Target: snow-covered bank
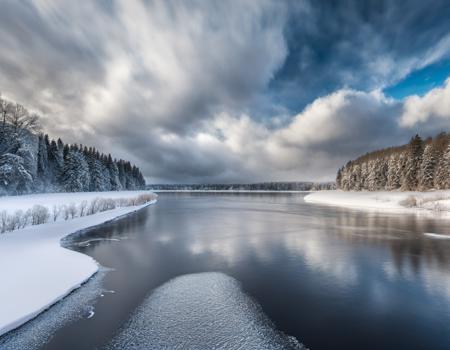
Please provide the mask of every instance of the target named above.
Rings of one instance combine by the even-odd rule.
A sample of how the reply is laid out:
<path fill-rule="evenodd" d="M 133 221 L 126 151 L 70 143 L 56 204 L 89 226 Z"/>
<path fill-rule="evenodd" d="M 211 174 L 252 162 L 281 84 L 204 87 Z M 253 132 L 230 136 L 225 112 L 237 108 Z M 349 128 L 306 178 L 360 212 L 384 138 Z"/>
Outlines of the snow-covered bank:
<path fill-rule="evenodd" d="M 47 193 L 13 196 L 4 196 L 0 197 L 0 211 L 6 210 L 7 212 L 12 213 L 17 210 L 21 210 L 25 211 L 31 208 L 35 205 L 41 205 L 46 207 L 51 211 L 54 205 L 55 206 L 67 205 L 73 203 L 78 204 L 84 201 L 89 201 L 95 198 L 115 199 L 124 198 L 132 198 L 144 194 L 153 193 L 153 191 L 108 191 L 104 192 L 86 192 L 64 193 Z"/>
<path fill-rule="evenodd" d="M 5 333 L 23 324 L 77 288 L 94 274 L 98 269 L 97 263 L 90 257 L 61 247 L 60 240 L 70 234 L 106 222 L 135 211 L 155 202 L 155 200 L 142 205 L 122 207 L 66 221 L 58 221 L 26 228 L 0 235 L 0 273 L 2 285 L 0 289 L 0 335 Z M 132 191 L 128 192 L 91 193 L 57 194 L 47 194 L 13 197 L 0 197 L 0 207 L 7 208 L 12 210 L 27 209 L 26 205 L 32 206 L 37 203 L 47 206 L 57 203 L 68 203 L 100 197 L 133 198 L 141 194 L 149 194 L 149 191 Z M 7 206 L 10 200 L 12 205 Z"/>
<path fill-rule="evenodd" d="M 450 190 L 423 192 L 406 192 L 388 191 L 368 192 L 364 191 L 358 192 L 349 192 L 336 190 L 334 191 L 322 191 L 309 194 L 304 198 L 305 202 L 320 204 L 359 209 L 383 211 L 402 213 L 411 213 L 434 214 L 438 213 L 445 216 L 450 216 Z"/>

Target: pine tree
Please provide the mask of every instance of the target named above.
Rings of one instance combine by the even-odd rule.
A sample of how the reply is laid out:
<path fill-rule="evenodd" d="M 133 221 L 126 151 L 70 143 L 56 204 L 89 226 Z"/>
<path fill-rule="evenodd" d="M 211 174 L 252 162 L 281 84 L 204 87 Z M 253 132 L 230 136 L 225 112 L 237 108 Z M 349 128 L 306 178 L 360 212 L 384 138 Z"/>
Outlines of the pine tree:
<path fill-rule="evenodd" d="M 67 146 L 64 159 L 64 165 L 61 176 L 61 182 L 63 187 L 65 191 L 70 192 L 80 192 L 89 190 L 89 185 L 90 179 L 89 168 L 87 163 L 83 155 L 79 152 L 75 150 L 70 150 Z"/>
<path fill-rule="evenodd" d="M 422 140 L 419 135 L 412 138 L 408 146 L 408 156 L 405 169 L 405 176 L 402 185 L 402 190 L 416 190 L 418 187 L 418 178 L 420 167 L 422 160 L 423 144 Z"/>
<path fill-rule="evenodd" d="M 428 143 L 425 147 L 420 167 L 419 178 L 419 190 L 428 190 L 434 188 L 434 180 L 436 161 L 431 143 Z"/>
<path fill-rule="evenodd" d="M 438 189 L 446 189 L 450 188 L 450 144 L 449 144 L 443 155 L 439 159 L 436 170 L 434 181 L 434 186 Z"/>
<path fill-rule="evenodd" d="M 341 183 L 342 177 L 342 172 L 343 168 L 339 168 L 336 176 L 336 185 L 337 189 L 341 189 L 342 187 L 342 181 Z"/>
<path fill-rule="evenodd" d="M 37 166 L 37 175 L 40 189 L 44 189 L 47 187 L 49 178 L 49 172 L 48 167 L 49 165 L 47 144 L 48 138 L 44 137 L 41 133 L 38 138 L 38 143 Z"/>
<path fill-rule="evenodd" d="M 388 162 L 387 177 L 387 182 L 386 189 L 389 190 L 394 190 L 399 188 L 401 183 L 401 178 L 399 170 L 400 160 L 400 158 L 398 154 L 392 154 L 389 158 Z"/>

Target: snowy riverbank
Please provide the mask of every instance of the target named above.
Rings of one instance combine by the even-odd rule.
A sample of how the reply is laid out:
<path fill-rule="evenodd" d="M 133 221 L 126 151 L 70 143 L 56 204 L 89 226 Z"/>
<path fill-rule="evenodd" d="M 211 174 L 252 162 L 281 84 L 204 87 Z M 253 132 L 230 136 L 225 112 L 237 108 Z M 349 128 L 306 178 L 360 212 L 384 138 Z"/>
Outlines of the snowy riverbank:
<path fill-rule="evenodd" d="M 305 202 L 358 209 L 405 213 L 438 214 L 450 217 L 450 190 L 446 190 L 425 192 L 408 192 L 386 191 L 368 192 L 366 191 L 356 192 L 337 191 L 322 191 L 309 194 L 304 198 Z"/>
<path fill-rule="evenodd" d="M 144 204 L 122 207 L 64 221 L 59 221 L 28 227 L 0 235 L 0 275 L 3 288 L 0 288 L 0 335 L 13 329 L 28 321 L 77 288 L 94 274 L 98 269 L 98 264 L 90 257 L 61 247 L 60 240 L 70 234 L 109 221 L 138 210 L 157 201 L 153 200 Z M 48 207 L 55 205 L 76 204 L 96 198 L 123 198 L 131 200 L 142 194 L 149 194 L 149 191 L 125 191 L 123 192 L 44 194 L 0 198 L 0 210 L 14 211 L 19 210 L 26 210 L 36 204 Z"/>

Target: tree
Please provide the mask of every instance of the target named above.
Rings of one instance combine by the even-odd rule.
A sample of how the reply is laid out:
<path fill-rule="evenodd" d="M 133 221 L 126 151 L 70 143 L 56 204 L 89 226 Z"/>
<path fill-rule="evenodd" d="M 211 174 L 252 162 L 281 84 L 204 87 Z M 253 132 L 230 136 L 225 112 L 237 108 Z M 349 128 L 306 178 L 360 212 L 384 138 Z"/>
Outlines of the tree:
<path fill-rule="evenodd" d="M 425 147 L 420 167 L 419 178 L 419 190 L 428 190 L 434 188 L 434 180 L 436 161 L 433 148 L 430 142 Z"/>
<path fill-rule="evenodd" d="M 8 101 L 2 98 L 1 93 L 0 94 L 0 111 L 2 122 L 2 135 L 3 137 L 6 133 L 7 117 L 10 112 L 12 108 L 12 104 Z"/>
<path fill-rule="evenodd" d="M 436 167 L 436 171 L 434 179 L 434 184 L 435 188 L 440 189 L 446 189 L 450 187 L 450 143 L 447 148 L 443 154 L 439 159 Z"/>
<path fill-rule="evenodd" d="M 0 194 L 21 194 L 29 192 L 32 188 L 33 184 L 33 178 L 27 169 L 25 168 L 23 158 L 17 155 L 8 153 L 0 156 Z"/>
<path fill-rule="evenodd" d="M 68 149 L 65 154 L 64 159 L 64 165 L 61 176 L 61 183 L 65 191 L 70 192 L 80 192 L 89 190 L 90 177 L 88 164 L 81 153 L 77 151 Z"/>
<path fill-rule="evenodd" d="M 401 184 L 401 178 L 399 170 L 400 162 L 400 157 L 399 155 L 394 153 L 389 158 L 388 163 L 387 176 L 387 180 L 386 189 L 389 190 L 394 190 L 399 188 Z"/>
<path fill-rule="evenodd" d="M 46 138 L 44 135 L 40 134 L 38 139 L 38 143 L 37 166 L 37 175 L 41 186 L 45 189 L 47 184 L 49 180 L 49 168 L 48 152 Z M 48 137 L 47 140 L 48 142 Z"/>
<path fill-rule="evenodd" d="M 403 190 L 416 190 L 418 187 L 418 178 L 420 167 L 422 160 L 423 142 L 420 136 L 417 133 L 410 141 L 408 145 L 408 156 L 405 169 L 405 176 L 403 180 L 402 187 Z"/>

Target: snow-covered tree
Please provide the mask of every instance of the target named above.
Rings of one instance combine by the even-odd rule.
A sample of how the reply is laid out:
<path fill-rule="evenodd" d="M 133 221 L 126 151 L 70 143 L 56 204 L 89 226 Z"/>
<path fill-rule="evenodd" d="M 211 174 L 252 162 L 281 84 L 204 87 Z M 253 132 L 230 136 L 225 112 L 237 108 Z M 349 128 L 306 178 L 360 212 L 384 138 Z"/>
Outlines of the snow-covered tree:
<path fill-rule="evenodd" d="M 399 188 L 401 184 L 401 175 L 399 170 L 400 166 L 400 156 L 397 154 L 392 154 L 389 158 L 387 165 L 387 180 L 386 189 L 389 190 L 394 190 Z"/>
<path fill-rule="evenodd" d="M 419 179 L 419 190 L 428 190 L 434 188 L 434 180 L 436 161 L 433 148 L 431 142 L 425 146 L 423 154 L 422 161 L 420 166 Z"/>
<path fill-rule="evenodd" d="M 22 105 L 4 100 L 0 93 L 0 194 L 16 194 L 37 191 L 101 191 L 144 188 L 145 181 L 141 172 L 137 167 L 124 160 L 113 160 L 111 155 L 102 154 L 94 149 L 75 145 L 65 145 L 61 139 L 51 141 L 48 136 L 39 133 L 40 128 L 38 115 L 31 113 Z"/>
<path fill-rule="evenodd" d="M 61 183 L 65 191 L 70 192 L 80 192 L 89 190 L 90 177 L 88 164 L 81 153 L 75 150 L 71 150 L 67 149 L 64 155 L 64 164 L 61 175 Z"/>
<path fill-rule="evenodd" d="M 423 144 L 422 140 L 419 135 L 412 138 L 408 146 L 408 156 L 405 168 L 405 174 L 402 185 L 402 190 L 416 190 L 418 187 L 418 178 L 420 167 L 422 160 Z"/>
<path fill-rule="evenodd" d="M 439 157 L 438 162 L 436 166 L 436 170 L 434 180 L 434 184 L 435 188 L 439 189 L 443 189 L 450 188 L 450 143 L 447 148 L 441 157 Z"/>
<path fill-rule="evenodd" d="M 25 167 L 23 158 L 17 155 L 7 153 L 0 156 L 0 194 L 19 194 L 26 193 L 31 191 L 33 186 L 33 177 Z"/>

